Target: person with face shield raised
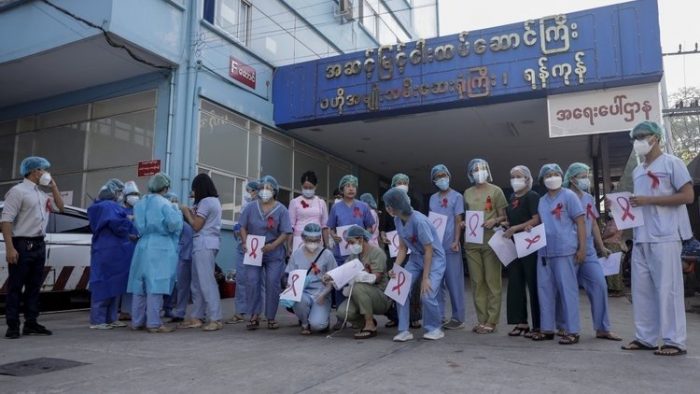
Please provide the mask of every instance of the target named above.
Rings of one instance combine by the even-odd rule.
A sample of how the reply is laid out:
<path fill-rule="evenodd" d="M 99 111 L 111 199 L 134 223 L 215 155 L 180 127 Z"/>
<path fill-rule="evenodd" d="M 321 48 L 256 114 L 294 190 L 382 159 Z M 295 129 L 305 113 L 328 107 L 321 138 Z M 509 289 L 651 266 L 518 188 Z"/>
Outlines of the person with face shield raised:
<path fill-rule="evenodd" d="M 558 312 L 561 324 L 566 333 L 558 342 L 563 345 L 578 344 L 580 331 L 578 285 L 576 273 L 578 264 L 583 264 L 586 256 L 586 237 L 585 212 L 577 195 L 572 191 L 563 187 L 563 173 L 559 165 L 554 163 L 543 165 L 539 174 L 539 180 L 547 189 L 547 193 L 540 198 L 538 205 L 538 214 L 545 228 L 546 246 L 538 251 L 537 277 L 540 308 L 541 332 L 533 334 L 532 339 L 538 341 L 554 339 L 555 323 Z M 561 308 L 556 307 L 558 296 L 561 303 Z"/>
<path fill-rule="evenodd" d="M 124 185 L 119 179 L 111 179 L 99 190 L 97 199 L 87 210 L 88 218 L 92 232 L 90 274 L 91 307 L 90 314 L 90 328 L 102 330 L 128 326 L 117 319 L 118 301 L 126 292 L 130 268 L 137 232 L 132 222 L 129 218 L 127 210 L 119 202 L 122 198 Z"/>
<path fill-rule="evenodd" d="M 504 193 L 498 186 L 491 184 L 492 178 L 488 164 L 485 160 L 477 158 L 471 160 L 468 165 L 468 179 L 474 185 L 465 190 L 464 195 L 465 202 L 468 210 L 484 212 L 484 238 L 482 244 L 466 243 L 466 251 L 468 268 L 478 323 L 471 331 L 481 334 L 493 333 L 500 319 L 502 288 L 501 274 L 502 264 L 488 243 L 494 232 L 494 226 L 506 220 L 505 210 L 507 203 Z"/>
<path fill-rule="evenodd" d="M 133 213 L 133 208 L 139 200 L 141 195 L 137 185 L 136 185 L 135 181 L 128 181 L 124 183 L 124 189 L 123 191 L 124 197 L 123 201 L 127 216 L 132 222 L 134 218 Z M 126 292 L 120 297 L 119 304 L 119 321 L 126 321 L 131 319 L 131 315 L 132 295 Z M 132 258 L 138 237 L 138 233 L 134 233 L 135 237 L 132 237 L 133 241 L 130 245 L 129 260 Z"/>
<path fill-rule="evenodd" d="M 244 268 L 246 277 L 247 293 L 246 298 L 247 308 L 246 312 L 251 318 L 246 326 L 247 330 L 257 330 L 260 325 L 260 313 L 264 305 L 268 329 L 279 329 L 279 324 L 275 319 L 277 311 L 281 289 L 281 278 L 284 272 L 286 252 L 284 246 L 288 236 L 292 233 L 292 229 L 287 208 L 275 199 L 279 189 L 276 178 L 268 175 L 259 180 L 258 202 L 247 205 L 240 217 L 242 244 L 246 254 L 246 240 L 248 235 L 265 236 L 265 245 L 260 249 L 263 254 L 261 267 L 249 265 Z M 265 275 L 265 300 L 262 299 L 262 275 Z"/>
<path fill-rule="evenodd" d="M 692 179 L 683 161 L 676 157 L 662 152 L 660 146 L 663 141 L 663 130 L 657 123 L 646 121 L 635 126 L 629 135 L 634 141 L 634 151 L 643 161 L 633 170 L 634 193 L 629 202 L 634 207 L 641 207 L 644 217 L 644 225 L 634 228 L 634 246 L 631 257 L 632 271 L 632 293 L 635 328 L 635 340 L 622 348 L 628 350 L 655 350 L 660 339 L 664 344 L 654 352 L 658 355 L 671 356 L 686 354 L 686 322 L 681 254 L 683 240 L 693 238 L 687 210 L 684 205 L 692 203 L 694 199 Z"/>
<path fill-rule="evenodd" d="M 441 314 L 437 297 L 445 272 L 445 255 L 436 230 L 425 215 L 411 208 L 409 199 L 405 191 L 398 188 L 392 188 L 383 195 L 383 199 L 387 212 L 393 217 L 400 240 L 397 257 L 394 265 L 402 266 L 412 274 L 412 281 L 420 283 L 420 291 L 422 304 L 423 326 L 426 331 L 423 336 L 424 339 L 435 340 L 443 338 L 444 334 L 441 328 Z M 407 301 L 404 305 L 398 305 L 398 333 L 393 340 L 399 342 L 405 342 L 413 339 L 413 335 L 409 330 L 409 311 L 410 305 Z M 389 271 L 390 277 L 395 277 L 395 272 Z M 410 247 L 411 254 L 406 253 Z"/>
<path fill-rule="evenodd" d="M 308 223 L 303 228 L 302 235 L 303 245 L 292 253 L 286 268 L 286 272 L 302 269 L 307 271 L 307 274 L 302 297 L 300 302 L 294 302 L 282 300 L 279 302 L 285 306 L 291 307 L 301 323 L 301 335 L 309 335 L 313 332 L 326 331 L 329 326 L 331 303 L 330 291 L 331 286 L 326 279 L 324 283 L 324 275 L 337 266 L 332 251 L 323 247 L 321 226 L 316 223 Z"/>
<path fill-rule="evenodd" d="M 289 205 L 289 209 L 290 222 L 294 231 L 294 237 L 301 237 L 303 231 L 306 224 L 313 223 L 317 224 L 325 229 L 328 219 L 328 210 L 325 201 L 316 195 L 316 186 L 318 182 L 316 175 L 313 171 L 308 171 L 301 175 L 300 181 L 302 190 L 302 194 L 291 201 Z M 288 254 L 292 254 L 293 238 L 290 238 L 288 244 Z"/>

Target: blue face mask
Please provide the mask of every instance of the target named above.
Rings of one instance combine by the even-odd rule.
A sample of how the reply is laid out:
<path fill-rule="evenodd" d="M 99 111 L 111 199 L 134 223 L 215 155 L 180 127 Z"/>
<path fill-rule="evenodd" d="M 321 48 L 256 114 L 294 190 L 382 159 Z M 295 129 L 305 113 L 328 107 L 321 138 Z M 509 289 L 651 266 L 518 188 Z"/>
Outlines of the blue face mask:
<path fill-rule="evenodd" d="M 587 178 L 576 179 L 576 186 L 577 186 L 579 190 L 588 192 L 590 188 L 590 180 Z"/>
<path fill-rule="evenodd" d="M 449 187 L 449 178 L 445 177 L 443 178 L 441 178 L 436 181 L 435 180 L 435 184 L 440 190 L 444 191 L 448 189 Z"/>

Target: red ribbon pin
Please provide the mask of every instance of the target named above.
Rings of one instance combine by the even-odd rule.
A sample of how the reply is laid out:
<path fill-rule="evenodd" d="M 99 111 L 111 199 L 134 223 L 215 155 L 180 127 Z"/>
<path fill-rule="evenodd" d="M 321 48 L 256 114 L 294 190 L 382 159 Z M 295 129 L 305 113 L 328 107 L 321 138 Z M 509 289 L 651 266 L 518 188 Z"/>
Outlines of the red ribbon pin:
<path fill-rule="evenodd" d="M 442 201 L 441 205 L 443 208 L 447 208 L 448 204 L 448 200 L 447 198 L 443 198 Z"/>
<path fill-rule="evenodd" d="M 479 216 L 475 214 L 474 214 L 470 216 L 469 221 L 470 236 L 471 236 L 477 237 L 476 230 L 478 228 L 479 220 Z M 476 218 L 476 221 L 472 220 Z"/>
<path fill-rule="evenodd" d="M 362 213 L 359 207 L 354 207 L 353 210 L 353 216 L 358 218 L 362 217 Z"/>
<path fill-rule="evenodd" d="M 594 212 L 592 204 L 588 203 L 587 206 L 587 215 L 592 219 L 590 220 L 595 220 L 596 218 L 595 212 Z"/>
<path fill-rule="evenodd" d="M 525 241 L 528 242 L 526 249 L 529 249 L 531 246 L 539 241 L 540 241 L 541 237 L 542 236 L 538 235 L 531 239 L 530 238 L 526 238 Z"/>
<path fill-rule="evenodd" d="M 651 178 L 652 182 L 652 189 L 657 189 L 660 183 L 659 177 L 653 173 L 649 170 L 648 172 L 647 170 L 647 175 Z"/>
<path fill-rule="evenodd" d="M 561 218 L 561 213 L 563 208 L 563 204 L 562 203 L 558 203 L 555 209 L 551 211 L 552 214 L 556 216 L 557 220 Z"/>
<path fill-rule="evenodd" d="M 399 296 L 401 288 L 405 282 L 405 276 L 404 272 L 399 272 L 397 278 L 397 286 L 396 284 L 393 288 L 392 286 L 392 291 L 396 291 Z"/>
<path fill-rule="evenodd" d="M 631 213 L 631 206 L 628 199 L 624 197 L 621 196 L 616 198 L 617 202 L 622 209 L 623 210 L 623 214 L 621 218 L 622 221 L 624 221 L 628 218 L 632 220 L 635 220 L 635 216 Z"/>
<path fill-rule="evenodd" d="M 520 203 L 520 199 L 516 198 L 511 202 L 511 204 L 513 209 L 517 209 L 518 208 Z"/>
<path fill-rule="evenodd" d="M 251 251 L 249 255 L 250 256 L 254 258 L 257 258 L 257 252 L 259 244 L 259 240 L 257 238 L 253 238 L 251 241 Z"/>
<path fill-rule="evenodd" d="M 270 230 L 274 229 L 275 225 L 275 222 L 273 217 L 268 217 L 267 220 L 267 229 Z"/>
<path fill-rule="evenodd" d="M 301 200 L 301 204 L 304 209 L 308 208 L 309 206 L 308 202 L 307 204 L 306 201 L 302 200 Z"/>

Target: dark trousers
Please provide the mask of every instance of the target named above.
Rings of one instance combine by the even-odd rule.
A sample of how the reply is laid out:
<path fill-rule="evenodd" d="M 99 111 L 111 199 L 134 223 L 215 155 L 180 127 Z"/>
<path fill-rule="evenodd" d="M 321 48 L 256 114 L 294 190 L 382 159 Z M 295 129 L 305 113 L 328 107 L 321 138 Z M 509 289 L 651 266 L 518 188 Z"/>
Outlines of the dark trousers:
<path fill-rule="evenodd" d="M 13 244 L 19 255 L 18 263 L 14 264 L 8 264 L 8 292 L 6 298 L 6 322 L 9 327 L 19 327 L 20 304 L 23 300 L 25 323 L 36 323 L 39 313 L 39 299 L 40 291 L 44 277 L 44 271 L 46 248 L 43 238 L 30 238 L 14 237 Z"/>
<path fill-rule="evenodd" d="M 528 324 L 527 297 L 529 295 L 532 320 L 532 328 L 536 330 L 540 329 L 540 314 L 537 283 L 537 252 L 528 256 L 514 260 L 508 267 L 507 311 L 507 320 L 508 324 Z"/>

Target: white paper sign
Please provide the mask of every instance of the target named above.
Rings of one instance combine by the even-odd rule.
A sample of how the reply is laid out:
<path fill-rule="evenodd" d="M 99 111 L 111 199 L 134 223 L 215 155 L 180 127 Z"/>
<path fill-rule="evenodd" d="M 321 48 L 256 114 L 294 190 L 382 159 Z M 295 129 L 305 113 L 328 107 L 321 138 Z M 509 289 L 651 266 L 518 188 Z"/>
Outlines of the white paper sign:
<path fill-rule="evenodd" d="M 390 256 L 391 258 L 395 258 L 397 256 L 400 243 L 400 239 L 397 231 L 393 231 L 386 233 L 386 236 L 389 241 L 389 250 Z M 407 249 L 407 254 L 411 253 L 411 249 Z"/>
<path fill-rule="evenodd" d="M 533 228 L 530 232 L 524 231 L 513 235 L 514 239 L 518 258 L 522 258 L 546 246 L 546 237 L 544 224 L 541 224 Z"/>
<path fill-rule="evenodd" d="M 265 236 L 248 235 L 246 239 L 246 247 L 247 249 L 245 254 L 243 263 L 245 265 L 262 266 L 262 258 L 263 256 L 262 249 L 265 244 Z"/>
<path fill-rule="evenodd" d="M 303 244 L 303 240 L 301 236 L 294 236 L 293 239 L 292 248 L 292 252 L 293 252 L 299 249 Z"/>
<path fill-rule="evenodd" d="M 364 269 L 363 265 L 358 259 L 354 259 L 332 270 L 327 273 L 332 279 L 334 283 L 335 288 L 338 290 L 342 289 L 355 275 Z"/>
<path fill-rule="evenodd" d="M 339 243 L 339 249 L 341 256 L 347 256 L 351 254 L 348 248 L 348 244 L 346 240 L 345 239 L 345 234 L 349 228 L 353 227 L 355 225 L 349 225 L 345 226 L 340 226 L 336 228 L 336 234 L 342 239 Z"/>
<path fill-rule="evenodd" d="M 621 230 L 637 227 L 644 225 L 644 219 L 641 207 L 632 207 L 632 206 L 629 200 L 632 194 L 627 192 L 626 192 L 608 194 L 607 197 L 610 201 L 611 214 L 618 229 Z"/>
<path fill-rule="evenodd" d="M 622 252 L 618 252 L 609 255 L 608 257 L 602 257 L 598 259 L 603 269 L 603 272 L 605 276 L 615 275 L 620 273 L 620 265 L 622 256 Z"/>
<path fill-rule="evenodd" d="M 465 242 L 469 243 L 478 244 L 483 244 L 484 236 L 484 211 L 465 211 Z"/>
<path fill-rule="evenodd" d="M 441 244 L 443 240 L 446 228 L 448 217 L 444 215 L 434 212 L 429 212 L 428 218 L 435 228 L 437 232 Z"/>
<path fill-rule="evenodd" d="M 390 279 L 385 290 L 384 294 L 395 301 L 400 305 L 404 305 L 411 289 L 412 279 L 412 274 L 398 265 L 394 265 L 392 271 L 395 273 L 395 277 Z"/>
<path fill-rule="evenodd" d="M 73 200 L 74 194 L 72 190 L 70 191 L 60 191 L 60 194 L 64 204 L 67 205 L 73 205 Z"/>
<path fill-rule="evenodd" d="M 296 302 L 300 302 L 302 297 L 305 281 L 307 274 L 307 270 L 300 269 L 302 270 L 294 270 L 289 273 L 288 281 L 288 285 L 286 289 L 280 294 L 280 299 L 293 301 Z"/>
<path fill-rule="evenodd" d="M 517 258 L 517 253 L 515 244 L 512 239 L 507 238 L 503 237 L 503 230 L 499 229 L 494 234 L 489 241 L 488 244 L 495 253 L 504 266 L 508 266 L 511 262 Z"/>

